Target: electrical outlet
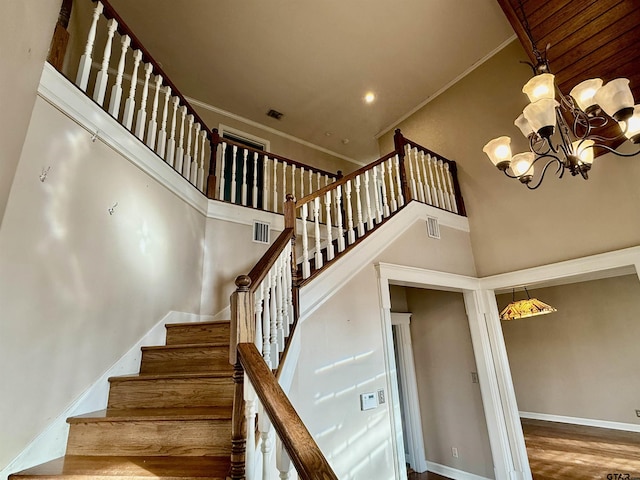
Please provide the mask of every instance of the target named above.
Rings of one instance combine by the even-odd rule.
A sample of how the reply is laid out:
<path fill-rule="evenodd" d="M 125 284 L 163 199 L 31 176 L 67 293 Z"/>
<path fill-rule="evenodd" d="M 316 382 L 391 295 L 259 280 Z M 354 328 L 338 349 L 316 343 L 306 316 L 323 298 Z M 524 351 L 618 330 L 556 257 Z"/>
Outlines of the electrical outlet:
<path fill-rule="evenodd" d="M 478 375 L 477 372 L 471 372 L 472 383 L 479 383 Z"/>
<path fill-rule="evenodd" d="M 639 417 L 640 417 L 640 409 L 636 409 L 635 412 L 636 412 L 636 416 Z"/>
<path fill-rule="evenodd" d="M 455 458 L 459 458 L 458 449 L 456 447 L 452 447 L 452 456 Z"/>
<path fill-rule="evenodd" d="M 385 403 L 386 399 L 385 398 L 385 394 L 384 389 L 380 389 L 377 391 L 378 399 L 378 403 L 381 404 Z"/>

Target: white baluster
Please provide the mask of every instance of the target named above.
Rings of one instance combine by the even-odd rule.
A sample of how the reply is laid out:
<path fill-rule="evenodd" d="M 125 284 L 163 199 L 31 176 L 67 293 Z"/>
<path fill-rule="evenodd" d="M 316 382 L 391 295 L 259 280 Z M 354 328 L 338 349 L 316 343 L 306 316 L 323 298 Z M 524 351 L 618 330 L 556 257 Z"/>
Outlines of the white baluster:
<path fill-rule="evenodd" d="M 184 156 L 183 166 L 182 173 L 185 179 L 189 179 L 191 175 L 191 163 L 192 159 L 191 155 L 192 137 L 194 120 L 194 116 L 190 113 L 187 117 L 187 124 L 188 122 L 187 131 L 187 147 Z"/>
<path fill-rule="evenodd" d="M 291 468 L 291 462 L 289 456 L 286 451 L 282 442 L 279 437 L 276 437 L 276 466 L 279 472 L 279 476 L 280 480 L 288 480 L 290 477 L 289 473 Z"/>
<path fill-rule="evenodd" d="M 166 132 L 168 113 L 169 104 L 169 100 L 171 95 L 171 87 L 167 86 L 165 90 L 165 98 L 164 102 L 162 118 L 161 123 L 161 127 L 158 133 L 158 141 L 156 147 L 156 152 L 161 158 L 165 158 L 165 152 L 167 135 Z"/>
<path fill-rule="evenodd" d="M 257 179 L 258 173 L 258 162 L 257 164 L 258 157 L 258 153 L 254 151 L 253 158 L 253 174 L 252 197 L 252 207 L 257 209 L 258 195 Z"/>
<path fill-rule="evenodd" d="M 245 148 L 243 151 L 243 170 L 242 174 L 241 197 L 241 202 L 243 206 L 247 206 L 247 160 L 249 151 Z"/>
<path fill-rule="evenodd" d="M 304 188 L 304 176 L 305 170 L 304 166 L 301 166 L 300 169 L 300 198 L 303 198 L 304 196 L 305 189 Z"/>
<path fill-rule="evenodd" d="M 354 181 L 356 194 L 356 204 L 357 226 L 359 238 L 360 237 L 364 236 L 365 230 L 363 221 L 362 206 L 360 189 L 361 185 L 361 180 L 360 175 L 356 176 Z"/>
<path fill-rule="evenodd" d="M 292 256 L 292 245 L 290 241 L 285 249 L 284 264 L 285 275 L 286 307 L 286 313 L 287 324 L 285 330 L 286 336 L 289 337 L 290 333 L 290 326 L 294 323 L 295 319 L 293 307 L 292 278 L 293 259 Z"/>
<path fill-rule="evenodd" d="M 180 127 L 179 132 L 178 145 L 176 149 L 175 162 L 175 168 L 177 172 L 182 172 L 183 163 L 184 159 L 184 129 L 187 110 L 186 106 L 182 105 L 179 110 L 180 112 Z"/>
<path fill-rule="evenodd" d="M 431 205 L 433 205 L 431 189 L 427 173 L 427 167 L 425 164 L 425 156 L 423 150 L 420 153 L 420 159 L 422 167 L 423 175 L 424 179 L 425 197 L 425 202 Z"/>
<path fill-rule="evenodd" d="M 436 182 L 436 186 L 438 197 L 438 205 L 442 208 L 446 208 L 445 206 L 440 176 L 439 173 L 438 159 L 436 157 L 432 157 L 433 165 L 433 169 L 434 175 Z"/>
<path fill-rule="evenodd" d="M 76 85 L 82 90 L 86 92 L 92 63 L 92 53 L 95 40 L 97 23 L 104 7 L 102 3 L 98 1 L 93 11 L 92 22 L 89 31 L 85 48 L 84 53 L 81 57 L 76 79 Z"/>
<path fill-rule="evenodd" d="M 455 190 L 453 184 L 453 177 L 449 167 L 449 162 L 444 164 L 446 178 L 448 185 L 448 189 L 450 193 L 450 202 L 452 209 L 453 213 L 459 213 L 458 210 L 457 202 L 455 194 Z"/>
<path fill-rule="evenodd" d="M 230 199 L 231 203 L 236 203 L 236 185 L 237 177 L 236 179 L 237 171 L 237 152 L 238 148 L 237 145 L 233 145 L 232 152 L 232 160 L 231 158 L 232 166 L 231 182 L 230 184 L 231 190 Z"/>
<path fill-rule="evenodd" d="M 273 268 L 274 272 L 274 277 L 276 280 L 276 291 L 277 295 L 276 302 L 276 309 L 277 313 L 276 322 L 276 354 L 279 358 L 279 352 L 283 352 L 285 343 L 284 330 L 284 298 L 282 262 L 282 257 L 280 256 L 276 261 Z"/>
<path fill-rule="evenodd" d="M 449 193 L 447 189 L 447 182 L 445 173 L 444 168 L 444 162 L 440 159 L 438 162 L 438 171 L 439 173 L 438 178 L 441 178 L 443 199 L 444 200 L 443 204 L 445 205 L 445 210 L 452 211 L 451 201 Z"/>
<path fill-rule="evenodd" d="M 336 188 L 335 200 L 336 206 L 336 212 L 338 235 L 338 252 L 341 252 L 345 250 L 345 243 L 343 227 L 342 204 L 342 186 L 338 185 Z"/>
<path fill-rule="evenodd" d="M 204 129 L 201 132 L 201 140 L 200 159 L 199 163 L 197 183 L 198 183 L 198 189 L 204 193 L 204 181 L 205 149 L 205 144 L 207 133 Z"/>
<path fill-rule="evenodd" d="M 418 200 L 423 203 L 425 202 L 425 198 L 424 185 L 422 181 L 422 178 L 420 164 L 418 156 L 418 149 L 416 148 L 412 149 L 408 146 L 409 153 L 409 157 L 413 151 L 413 159 L 415 162 L 415 167 L 417 180 Z"/>
<path fill-rule="evenodd" d="M 263 357 L 267 365 L 272 369 L 271 352 L 271 344 L 270 340 L 271 328 L 271 304 L 274 300 L 271 295 L 271 277 L 268 273 L 264 280 L 265 285 L 264 298 L 264 305 L 262 321 L 263 321 L 262 331 L 263 337 Z"/>
<path fill-rule="evenodd" d="M 135 108 L 135 95 L 138 77 L 138 70 L 142 57 L 142 52 L 139 50 L 134 50 L 133 57 L 134 63 L 128 97 L 125 103 L 125 107 L 123 115 L 123 124 L 127 129 L 131 130 Z"/>
<path fill-rule="evenodd" d="M 367 216 L 367 227 L 370 231 L 374 226 L 374 219 L 372 214 L 371 201 L 370 187 L 369 178 L 369 170 L 364 171 L 364 187 L 366 204 L 367 212 L 366 210 Z"/>
<path fill-rule="evenodd" d="M 254 307 L 256 326 L 255 336 L 254 343 L 257 349 L 262 356 L 263 352 L 263 313 L 264 291 L 264 282 L 260 282 L 255 294 L 255 302 Z"/>
<path fill-rule="evenodd" d="M 178 106 L 180 101 L 179 97 L 174 97 L 172 100 L 172 111 L 173 111 L 171 124 L 170 137 L 167 143 L 167 153 L 166 160 L 169 165 L 175 168 L 175 155 L 176 151 L 175 146 L 176 145 L 175 138 L 176 129 L 177 113 Z"/>
<path fill-rule="evenodd" d="M 395 195 L 394 184 L 394 180 L 392 171 L 393 165 L 393 158 L 389 158 L 387 162 L 387 173 L 389 184 L 389 191 L 391 202 L 391 211 L 394 212 L 397 210 L 398 206 L 397 201 Z"/>
<path fill-rule="evenodd" d="M 194 128 L 194 148 L 193 161 L 191 169 L 191 173 L 189 179 L 192 184 L 198 186 L 199 155 L 199 147 L 201 124 L 197 123 Z"/>
<path fill-rule="evenodd" d="M 270 459 L 272 450 L 271 429 L 271 424 L 267 414 L 265 413 L 263 408 L 261 408 L 259 416 L 259 427 L 261 442 L 260 441 L 262 456 L 262 476 L 261 480 L 271 480 L 271 466 Z"/>
<path fill-rule="evenodd" d="M 114 19 L 110 19 L 107 23 L 107 38 L 105 46 L 101 68 L 97 75 L 94 91 L 93 98 L 99 105 L 103 105 L 105 95 L 108 81 L 108 71 L 113 37 L 118 25 L 117 21 Z"/>
<path fill-rule="evenodd" d="M 144 129 L 146 121 L 146 107 L 148 95 L 149 83 L 150 76 L 154 67 L 151 63 L 147 63 L 144 68 L 145 72 L 145 77 L 143 86 L 142 95 L 140 106 L 137 114 L 136 121 L 135 135 L 140 139 L 143 140 L 144 134 Z"/>
<path fill-rule="evenodd" d="M 394 158 L 395 173 L 397 182 L 398 198 L 398 206 L 400 207 L 404 206 L 404 194 L 403 190 L 402 185 L 400 170 L 399 156 L 397 154 Z"/>
<path fill-rule="evenodd" d="M 119 115 L 122 92 L 122 82 L 125 66 L 125 60 L 127 51 L 130 45 L 131 40 L 128 35 L 123 35 L 121 38 L 121 52 L 117 70 L 116 79 L 115 83 L 112 88 L 108 111 L 113 117 L 117 119 Z"/>
<path fill-rule="evenodd" d="M 331 190 L 325 193 L 325 204 L 326 220 L 327 242 L 327 261 L 331 261 L 334 257 L 335 253 L 334 250 L 332 230 L 331 215 Z"/>
<path fill-rule="evenodd" d="M 314 232 L 315 236 L 315 269 L 317 270 L 323 266 L 323 261 L 321 248 L 320 225 L 320 198 L 316 197 L 313 201 L 314 201 L 314 224 L 315 228 Z"/>
<path fill-rule="evenodd" d="M 295 189 L 296 187 L 295 180 L 296 164 L 291 164 L 291 190 L 293 191 L 289 192 L 294 196 L 294 199 L 296 194 Z"/>
<path fill-rule="evenodd" d="M 286 198 L 287 190 L 287 176 L 286 178 L 287 162 L 283 160 L 282 167 L 282 212 L 284 212 L 284 203 Z"/>
<path fill-rule="evenodd" d="M 155 88 L 153 101 L 152 106 L 152 110 L 150 122 L 149 121 L 147 132 L 147 137 L 146 144 L 152 149 L 154 149 L 155 145 L 157 130 L 157 120 L 158 104 L 160 92 L 161 85 L 163 80 L 162 76 L 158 75 L 155 78 Z"/>
<path fill-rule="evenodd" d="M 270 334 L 271 356 L 271 368 L 274 370 L 278 368 L 279 362 L 278 335 L 278 296 L 279 294 L 277 286 L 277 280 L 276 269 L 272 268 L 268 274 L 271 278 L 271 301 L 270 305 L 271 309 L 270 316 Z"/>
<path fill-rule="evenodd" d="M 263 159 L 263 197 L 262 195 L 263 202 L 262 206 L 263 210 L 269 211 L 268 206 L 268 202 L 269 198 L 268 191 L 269 180 L 268 175 L 269 171 L 268 166 L 268 156 L 264 154 Z"/>
<path fill-rule="evenodd" d="M 413 198 L 418 198 L 416 183 L 414 172 L 413 163 L 411 157 L 411 149 L 410 145 L 407 145 L 408 152 L 405 157 L 406 162 L 409 166 L 410 186 L 410 191 Z"/>
<path fill-rule="evenodd" d="M 440 205 L 439 200 L 439 196 L 437 186 L 434 175 L 432 162 L 432 158 L 430 154 L 427 154 L 428 172 L 429 170 L 430 179 L 433 204 L 434 206 L 439 207 Z"/>
<path fill-rule="evenodd" d="M 318 191 L 321 187 L 321 174 L 319 173 L 316 174 L 317 184 L 317 189 Z"/>
<path fill-rule="evenodd" d="M 310 268 L 309 253 L 308 238 L 307 223 L 309 210 L 308 203 L 302 205 L 301 213 L 302 225 L 302 249 L 303 257 L 302 272 L 304 280 L 310 276 Z"/>
<path fill-rule="evenodd" d="M 277 165 L 278 161 L 277 158 L 273 158 L 273 185 L 272 183 L 273 191 L 273 197 L 272 212 L 277 213 L 278 211 L 278 197 L 277 174 Z"/>
<path fill-rule="evenodd" d="M 257 397 L 249 379 L 245 373 L 244 388 L 245 412 L 244 410 L 247 437 L 246 442 L 245 467 L 245 478 L 248 480 L 255 480 L 255 424 L 257 409 Z"/>
<path fill-rule="evenodd" d="M 222 145 L 221 154 L 221 163 L 219 193 L 219 200 L 225 200 L 225 169 L 226 155 L 227 143 L 223 141 L 221 145 Z"/>
<path fill-rule="evenodd" d="M 311 169 L 309 169 L 308 172 L 308 179 L 309 183 L 308 186 L 309 190 L 309 194 L 313 193 L 313 187 L 312 183 L 313 173 Z"/>
<path fill-rule="evenodd" d="M 347 244 L 350 245 L 355 242 L 355 234 L 354 227 L 352 206 L 351 201 L 351 180 L 348 180 L 345 185 L 346 208 L 347 222 Z"/>
<path fill-rule="evenodd" d="M 378 172 L 378 167 L 377 165 L 372 168 L 373 176 L 373 180 L 374 200 L 376 216 L 375 220 L 379 223 L 382 221 L 382 206 L 380 197 L 379 193 Z"/>
<path fill-rule="evenodd" d="M 382 201 L 384 219 L 390 216 L 390 211 L 387 194 L 387 188 L 385 176 L 385 161 L 379 165 L 381 169 L 381 177 L 382 197 Z"/>

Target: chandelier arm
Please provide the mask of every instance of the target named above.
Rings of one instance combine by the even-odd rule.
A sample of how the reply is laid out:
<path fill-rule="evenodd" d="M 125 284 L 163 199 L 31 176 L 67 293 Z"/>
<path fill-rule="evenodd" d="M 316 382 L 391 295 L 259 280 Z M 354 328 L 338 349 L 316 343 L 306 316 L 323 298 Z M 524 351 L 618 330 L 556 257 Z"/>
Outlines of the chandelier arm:
<path fill-rule="evenodd" d="M 556 174 L 561 171 L 560 179 L 564 173 L 565 167 L 564 163 L 558 158 L 552 155 L 545 155 L 537 158 L 532 162 L 532 166 L 541 159 L 544 158 L 552 158 L 546 164 L 543 168 L 537 183 L 533 186 L 529 183 L 526 184 L 527 188 L 531 190 L 537 189 L 541 184 L 543 180 L 547 170 L 551 164 L 558 163 L 558 168 Z"/>
<path fill-rule="evenodd" d="M 615 154 L 617 156 L 629 158 L 629 157 L 633 157 L 639 154 L 640 154 L 640 150 L 637 151 L 633 153 L 625 153 L 619 152 L 613 148 L 603 144 L 595 144 L 590 148 L 601 148 L 606 150 L 611 153 Z"/>

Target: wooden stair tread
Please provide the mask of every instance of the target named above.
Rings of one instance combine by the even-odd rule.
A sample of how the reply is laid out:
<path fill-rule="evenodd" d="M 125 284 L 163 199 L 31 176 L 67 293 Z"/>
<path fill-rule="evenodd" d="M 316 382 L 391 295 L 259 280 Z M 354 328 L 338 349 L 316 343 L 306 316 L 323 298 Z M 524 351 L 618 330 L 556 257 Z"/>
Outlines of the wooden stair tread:
<path fill-rule="evenodd" d="M 117 382 L 121 382 L 145 380 L 157 380 L 180 379 L 209 378 L 231 378 L 233 371 L 228 371 L 225 370 L 221 371 L 210 371 L 198 373 L 172 373 L 160 374 L 156 373 L 144 374 L 134 374 L 110 377 L 108 381 L 112 383 Z"/>
<path fill-rule="evenodd" d="M 205 456 L 196 457 L 146 456 L 97 456 L 69 455 L 26 470 L 10 476 L 10 478 L 19 478 L 24 479 L 32 477 L 69 476 L 77 479 L 81 478 L 94 479 L 120 477 L 131 479 L 161 478 L 166 480 L 190 478 L 208 480 L 224 480 L 228 474 L 230 463 L 229 457 Z"/>
<path fill-rule="evenodd" d="M 170 350 L 187 349 L 210 348 L 229 348 L 229 342 L 216 342 L 214 343 L 186 344 L 158 345 L 160 346 L 142 346 L 141 349 L 143 351 L 155 351 Z"/>
<path fill-rule="evenodd" d="M 143 408 L 121 409 L 106 409 L 68 418 L 67 422 L 71 424 L 122 421 L 162 421 L 191 420 L 227 420 L 231 419 L 232 407 L 178 407 L 176 408 Z"/>
<path fill-rule="evenodd" d="M 172 323 L 164 325 L 168 328 L 173 327 L 205 326 L 212 325 L 221 325 L 230 324 L 230 320 L 211 320 L 213 321 L 194 322 Z"/>

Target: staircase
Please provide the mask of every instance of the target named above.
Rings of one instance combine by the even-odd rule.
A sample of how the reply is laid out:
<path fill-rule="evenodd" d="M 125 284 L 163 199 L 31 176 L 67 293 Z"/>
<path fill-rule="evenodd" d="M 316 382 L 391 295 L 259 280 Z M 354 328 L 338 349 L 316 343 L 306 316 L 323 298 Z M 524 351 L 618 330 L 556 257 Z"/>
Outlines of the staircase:
<path fill-rule="evenodd" d="M 83 478 L 198 479 L 225 480 L 230 469 L 232 404 L 234 388 L 232 377 L 233 370 L 229 362 L 230 321 L 167 325 L 166 346 L 142 347 L 140 374 L 110 378 L 109 404 L 105 410 L 69 418 L 70 428 L 66 456 L 33 468 L 11 475 L 10 479 L 38 479 L 56 477 Z"/>

